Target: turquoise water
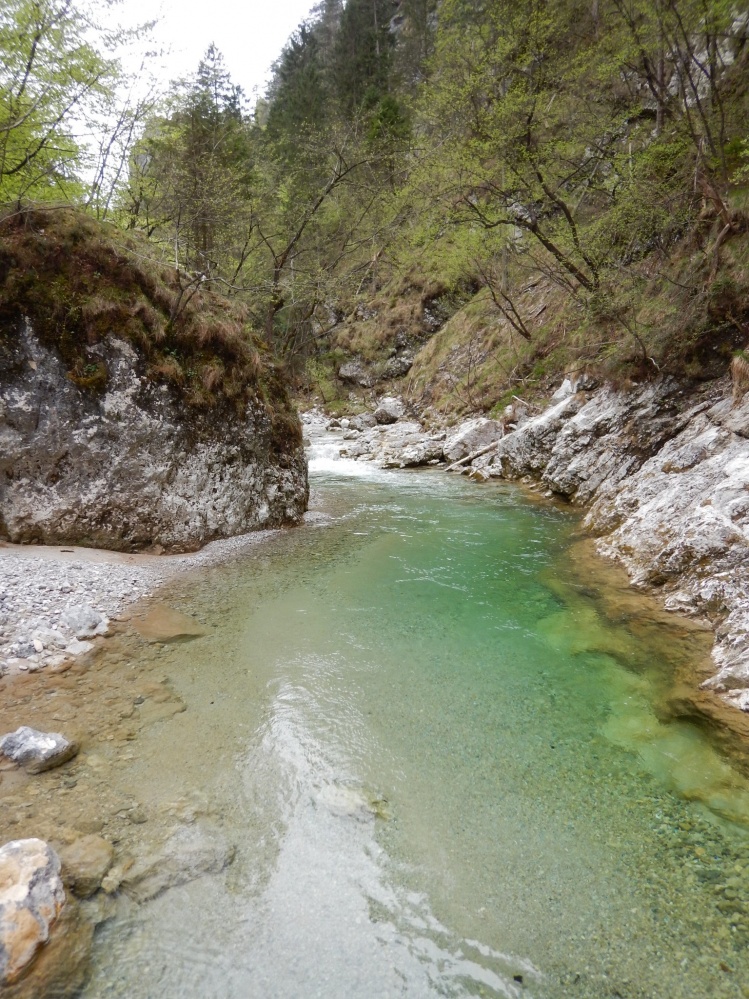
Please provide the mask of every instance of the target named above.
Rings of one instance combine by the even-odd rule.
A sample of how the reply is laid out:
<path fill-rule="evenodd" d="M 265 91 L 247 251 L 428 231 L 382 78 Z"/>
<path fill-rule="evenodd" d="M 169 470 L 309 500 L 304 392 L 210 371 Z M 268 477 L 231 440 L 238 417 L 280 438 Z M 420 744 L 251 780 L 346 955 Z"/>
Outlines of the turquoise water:
<path fill-rule="evenodd" d="M 313 466 L 313 501 L 330 519 L 276 536 L 235 562 L 182 579 L 163 599 L 205 622 L 211 634 L 189 644 L 156 648 L 130 640 L 124 668 L 166 682 L 187 709 L 140 727 L 128 758 L 106 775 L 110 784 L 138 799 L 151 829 L 177 814 L 210 822 L 238 848 L 235 860 L 224 872 L 181 885 L 140 906 L 123 900 L 96 936 L 95 969 L 86 997 L 330 997 L 350 999 L 391 996 L 690 997 L 749 995 L 749 788 L 698 729 L 663 712 L 674 660 L 703 653 L 704 643 L 672 626 L 661 645 L 641 641 L 625 623 L 611 623 L 567 554 L 576 522 L 562 511 L 530 505 L 513 487 L 477 486 L 439 473 L 382 473 L 321 457 Z"/>

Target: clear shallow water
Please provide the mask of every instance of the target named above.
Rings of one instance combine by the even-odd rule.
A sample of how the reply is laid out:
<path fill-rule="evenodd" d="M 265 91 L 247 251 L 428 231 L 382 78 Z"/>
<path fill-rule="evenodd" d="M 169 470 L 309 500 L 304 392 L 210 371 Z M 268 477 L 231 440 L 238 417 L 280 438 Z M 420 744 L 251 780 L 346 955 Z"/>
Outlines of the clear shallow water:
<path fill-rule="evenodd" d="M 342 463 L 323 453 L 312 466 L 316 504 L 332 514 L 330 522 L 277 536 L 247 558 L 181 582 L 168 596 L 169 603 L 208 622 L 211 636 L 160 650 L 132 644 L 124 668 L 167 681 L 187 710 L 140 728 L 128 760 L 105 777 L 155 817 L 168 801 L 210 817 L 238 848 L 228 871 L 178 887 L 141 906 L 124 904 L 96 935 L 96 967 L 86 997 L 374 997 L 395 996 L 701 997 L 749 995 L 749 789 L 697 729 L 662 712 L 673 663 L 700 653 L 704 643 L 672 626 L 658 646 L 607 620 L 568 567 L 571 520 L 556 510 L 533 507 L 512 489 L 475 487 L 438 473 L 397 475 Z"/>

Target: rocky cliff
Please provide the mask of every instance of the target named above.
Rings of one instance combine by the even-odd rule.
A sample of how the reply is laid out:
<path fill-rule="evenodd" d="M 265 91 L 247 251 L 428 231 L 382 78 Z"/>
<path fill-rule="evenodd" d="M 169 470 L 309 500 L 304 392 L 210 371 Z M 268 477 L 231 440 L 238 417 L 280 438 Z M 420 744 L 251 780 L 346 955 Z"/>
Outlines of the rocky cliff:
<path fill-rule="evenodd" d="M 296 521 L 306 509 L 308 488 L 300 425 L 282 376 L 268 348 L 254 330 L 248 307 L 219 293 L 209 281 L 165 264 L 147 240 L 99 222 L 79 210 L 31 208 L 8 215 L 0 224 L 0 537 L 16 542 L 69 543 L 131 551 L 144 548 L 190 551 L 213 539 Z"/>
<path fill-rule="evenodd" d="M 565 382 L 545 411 L 526 420 L 500 440 L 493 450 L 472 462 L 474 477 L 524 478 L 540 481 L 551 494 L 588 508 L 584 526 L 598 537 L 599 551 L 624 563 L 635 586 L 660 592 L 668 609 L 708 618 L 717 630 L 713 656 L 718 672 L 705 684 L 732 705 L 749 712 L 749 398 L 734 390 L 728 378 L 697 387 L 661 378 L 626 390 Z"/>
<path fill-rule="evenodd" d="M 56 350 L 42 342 L 28 321 L 18 324 L 15 335 L 0 338 L 0 536 L 15 542 L 70 543 L 123 550 L 159 547 L 175 552 L 194 549 L 213 539 L 296 521 L 305 511 L 308 492 L 306 466 L 299 433 L 280 442 L 269 409 L 256 399 L 248 398 L 239 406 L 227 400 L 207 409 L 188 408 L 169 385 L 146 378 L 144 360 L 131 344 L 113 334 L 88 349 L 88 360 L 105 368 L 108 381 L 103 389 L 82 386 L 69 378 L 66 364 Z"/>

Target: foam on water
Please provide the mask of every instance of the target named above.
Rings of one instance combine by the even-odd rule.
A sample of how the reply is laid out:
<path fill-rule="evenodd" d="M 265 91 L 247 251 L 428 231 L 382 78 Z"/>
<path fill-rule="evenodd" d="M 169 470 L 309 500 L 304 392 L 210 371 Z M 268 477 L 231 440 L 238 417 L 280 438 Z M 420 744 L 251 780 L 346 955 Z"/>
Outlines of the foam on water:
<path fill-rule="evenodd" d="M 310 477 L 323 477 L 327 475 L 347 477 L 376 478 L 381 477 L 386 474 L 376 466 L 364 461 L 358 461 L 341 456 L 340 451 L 342 443 L 342 435 L 329 433 L 322 437 L 316 437 L 307 449 Z"/>

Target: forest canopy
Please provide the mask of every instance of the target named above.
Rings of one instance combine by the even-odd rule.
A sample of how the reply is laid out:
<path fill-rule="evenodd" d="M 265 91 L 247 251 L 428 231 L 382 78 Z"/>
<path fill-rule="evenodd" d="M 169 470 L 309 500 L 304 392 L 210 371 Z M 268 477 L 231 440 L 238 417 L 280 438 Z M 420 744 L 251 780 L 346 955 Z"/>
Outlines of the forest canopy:
<path fill-rule="evenodd" d="M 105 41 L 69 0 L 9 0 L 0 16 L 0 200 L 7 205 L 62 199 L 83 204 L 125 229 L 143 233 L 156 256 L 183 272 L 186 287 L 205 284 L 243 302 L 254 326 L 301 379 L 324 368 L 330 378 L 346 352 L 387 356 L 399 334 L 418 348 L 429 329 L 398 325 L 397 300 L 415 289 L 446 319 L 476 298 L 505 367 L 476 398 L 481 407 L 491 406 L 514 380 L 525 380 L 543 352 L 574 327 L 572 351 L 661 371 L 674 357 L 696 375 L 706 337 L 725 361 L 746 345 L 749 310 L 744 292 L 749 169 L 748 6 L 720 0 L 431 0 L 322 0 L 280 52 L 267 93 L 252 109 L 230 76 L 220 52 L 211 45 L 193 77 L 170 86 L 158 104 L 145 102 L 122 113 L 117 68 Z M 101 118 L 106 103 L 120 144 L 102 143 L 109 157 L 96 186 L 75 133 L 79 122 Z M 556 327 L 542 329 L 525 305 L 524 292 L 533 280 L 545 281 Z M 380 327 L 363 335 L 362 306 L 378 300 Z M 519 361 L 506 371 L 508 349 Z"/>

